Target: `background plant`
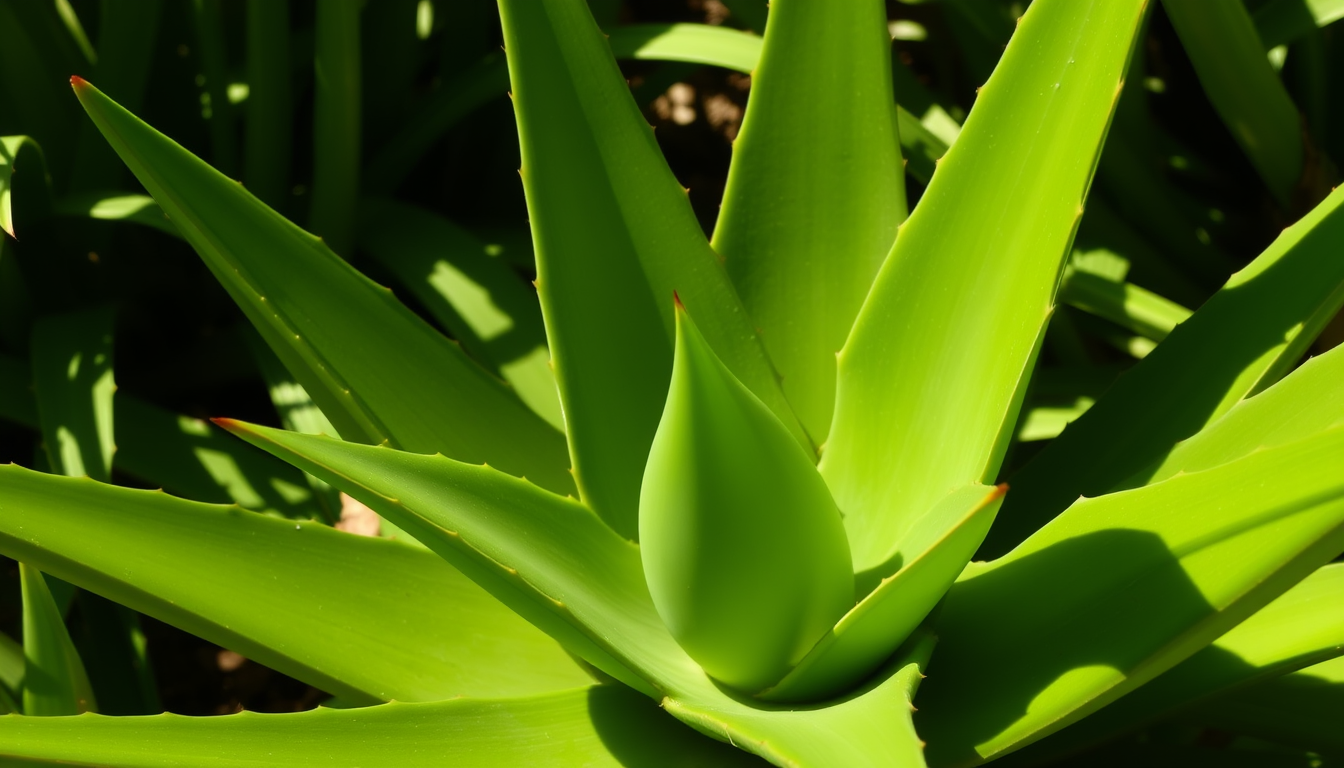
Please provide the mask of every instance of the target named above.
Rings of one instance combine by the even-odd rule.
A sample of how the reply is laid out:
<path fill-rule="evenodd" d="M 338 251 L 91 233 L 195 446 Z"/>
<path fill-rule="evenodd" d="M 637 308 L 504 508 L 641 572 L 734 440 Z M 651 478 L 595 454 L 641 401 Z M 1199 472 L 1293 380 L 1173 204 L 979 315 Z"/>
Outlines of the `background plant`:
<path fill-rule="evenodd" d="M 1207 759 L 1261 763 L 1324 760 L 1340 750 L 1317 717 L 1338 698 L 1339 581 L 1327 566 L 1241 625 L 1230 628 L 1338 552 L 1335 355 L 1291 371 L 1339 307 L 1338 223 L 1330 187 L 1330 3 L 1167 3 L 1126 65 L 1143 3 L 1042 5 L 1009 55 L 1060 55 L 1057 70 L 1004 63 L 976 104 L 988 116 L 961 141 L 958 127 L 1023 9 L 1004 2 L 949 2 L 888 10 L 899 45 L 890 80 L 903 109 L 890 114 L 879 9 L 778 18 L 760 66 L 760 40 L 722 28 L 617 26 L 658 8 L 593 8 L 617 57 L 671 62 L 634 65 L 632 83 L 691 197 L 687 204 L 630 105 L 581 4 L 503 4 L 548 338 L 531 291 L 511 115 L 500 95 L 509 84 L 489 5 L 210 3 L 119 6 L 0 2 L 3 159 L 18 175 L 0 174 L 5 226 L 24 238 L 3 243 L 5 416 L 38 432 L 8 431 L 5 449 L 26 465 L 255 509 L 299 524 L 7 470 L 3 546 L 22 561 L 23 647 L 6 644 L 5 706 L 31 714 L 159 712 L 164 661 L 126 604 L 337 695 L 343 704 L 470 699 L 256 720 L 7 720 L 10 757 L 115 762 L 202 761 L 215 738 L 295 759 L 410 761 L 405 744 L 427 760 L 685 762 L 736 759 L 602 674 L 645 693 L 679 687 L 662 705 L 693 725 L 785 764 L 921 761 L 913 730 L 896 727 L 932 644 L 921 631 L 863 696 L 785 716 L 696 687 L 661 634 L 607 617 L 611 605 L 640 605 L 638 563 L 578 506 L 494 473 L 245 429 L 312 473 L 300 474 L 177 412 L 231 415 L 493 466 L 560 493 L 574 492 L 546 345 L 556 360 L 581 498 L 615 530 L 633 536 L 632 506 L 671 367 L 670 297 L 644 300 L 630 285 L 681 290 L 714 349 L 808 450 L 830 432 L 821 469 L 851 523 L 865 501 L 861 466 L 894 467 L 919 480 L 988 462 L 1014 485 L 981 556 L 1003 554 L 1080 495 L 1139 489 L 1086 502 L 995 565 L 971 567 L 945 603 L 918 726 L 935 765 L 999 756 L 1146 683 L 1109 706 L 1008 759 L 1042 764 L 1142 727 L 1099 753 L 1124 762 Z M 901 529 L 941 497 L 907 493 L 908 483 L 882 497 L 912 512 L 871 516 L 855 556 L 861 595 L 911 558 L 922 531 Z M 462 352 L 282 219 L 83 85 L 89 123 L 63 88 L 76 71 L 271 205 L 303 223 L 460 341 Z M 581 663 L 385 522 L 389 543 L 326 530 L 352 511 L 327 480 L 377 506 L 599 672 Z M 723 283 L 675 272 L 673 259 L 712 260 L 696 219 L 713 237 L 783 384 L 734 325 Z M 692 68 L 706 62 L 758 75 L 720 215 L 713 165 L 683 158 L 727 153 L 727 142 L 687 140 L 738 131 L 745 79 Z M 892 323 L 918 339 L 923 361 L 958 360 L 961 377 L 911 377 L 879 350 Z M 962 259 L 898 258 L 880 280 L 856 333 L 848 329 L 904 215 L 907 197 L 920 206 L 896 252 L 960 254 Z M 956 543 L 974 549 L 999 502 L 975 487 L 932 518 L 971 509 Z M 917 286 L 986 281 L 974 310 L 922 305 Z M 1115 115 L 1044 340 L 1045 311 L 1116 99 Z M 846 338 L 851 393 L 829 425 L 829 356 Z M 762 7 L 702 7 L 702 19 L 762 28 Z M 460 518 L 484 498 L 507 498 L 505 527 Z M 1311 212 L 1215 294 L 1220 280 L 1306 210 Z M 779 211 L 760 208 L 759 190 L 808 191 Z M 1055 615 L 1061 573 L 1087 607 Z M 136 194 L 101 131 L 162 206 Z M 946 392 L 946 412 L 911 397 L 933 380 Z M 952 463 L 936 446 L 951 422 L 965 451 Z M 579 579 L 554 541 L 587 556 Z M 1028 388 L 1012 370 L 1041 351 Z M 1106 390 L 1088 417 L 1036 451 Z M 883 592 L 937 581 L 921 571 Z M 911 428 L 896 442 L 879 439 L 894 422 Z M 954 578 L 970 549 L 940 564 Z M 591 342 L 621 328 L 626 346 Z M 898 132 L 909 178 L 896 173 Z"/>

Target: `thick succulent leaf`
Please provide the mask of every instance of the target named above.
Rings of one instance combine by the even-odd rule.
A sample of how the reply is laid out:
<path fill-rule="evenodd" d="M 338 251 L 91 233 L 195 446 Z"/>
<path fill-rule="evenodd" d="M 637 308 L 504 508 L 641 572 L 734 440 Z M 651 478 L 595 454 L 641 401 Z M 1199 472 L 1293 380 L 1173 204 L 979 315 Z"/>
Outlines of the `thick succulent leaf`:
<path fill-rule="evenodd" d="M 1259 683 L 1344 654 L 1344 563 L 1321 568 L 1210 645 L 1143 686 L 1076 724 L 1018 753 L 1022 760 L 1048 762 L 1048 757 L 1067 754 L 1118 735 L 1203 700 L 1234 692 L 1254 690 Z"/>
<path fill-rule="evenodd" d="M 310 224 L 313 232 L 323 238 L 336 253 L 349 256 L 352 248 L 359 192 L 359 175 L 361 155 L 361 1 L 357 0 L 330 0 L 316 6 L 314 69 L 315 95 L 313 129 L 313 186 Z"/>
<path fill-rule="evenodd" d="M 5 633 L 0 632 L 0 697 L 9 711 L 20 712 L 20 708 L 17 703 L 21 698 L 21 691 L 26 662 L 22 645 Z"/>
<path fill-rule="evenodd" d="M 969 568 L 949 592 L 937 623 L 941 649 L 921 706 L 921 733 L 930 743 L 931 763 L 969 766 L 1030 743 L 1079 719 L 1141 685 L 1193 654 L 1344 550 L 1344 481 L 1338 470 L 1344 428 L 1336 428 L 1311 438 L 1259 452 L 1207 471 L 1179 476 L 1143 488 L 1082 500 L 1002 559 Z"/>
<path fill-rule="evenodd" d="M 992 523 L 1006 489 L 974 485 L 948 495 L 917 524 L 904 541 L 902 562 L 893 574 L 882 579 L 871 591 L 861 577 L 856 595 L 866 595 L 816 645 L 788 675 L 760 697 L 771 700 L 813 700 L 841 692 L 863 679 L 922 623 L 968 563 Z"/>
<path fill-rule="evenodd" d="M 37 142 L 26 136 L 0 136 L 0 227 L 11 237 L 15 237 L 15 231 L 12 212 L 12 180 L 18 154 L 24 147 L 31 148 L 41 160 L 41 150 Z M 44 165 L 43 174 L 47 173 Z"/>
<path fill-rule="evenodd" d="M 639 528 L 644 578 L 659 615 L 680 645 L 713 677 L 741 691 L 753 693 L 775 685 L 853 605 L 855 591 L 852 567 L 841 516 L 809 453 L 803 450 L 769 409 L 731 374 L 711 349 L 684 308 L 678 305 L 676 347 L 671 386 L 643 476 L 639 507 Z M 905 638 L 896 636 L 872 666 L 884 659 Z"/>
<path fill-rule="evenodd" d="M 113 312 L 109 307 L 39 318 L 34 327 L 31 348 L 33 382 L 46 452 L 52 471 L 70 476 L 88 476 L 106 483 L 110 480 L 114 447 L 113 420 L 113 396 L 115 389 L 112 367 L 112 342 Z"/>
<path fill-rule="evenodd" d="M 371 199 L 362 202 L 359 246 L 390 270 L 473 357 L 509 382 L 524 402 L 556 428 L 563 429 L 564 424 L 536 292 L 479 238 L 433 212 L 389 199 Z"/>
<path fill-rule="evenodd" d="M 222 768 L 267 765 L 306 766 L 351 765 L 375 768 L 532 766 L 536 768 L 694 766 L 745 766 L 759 763 L 743 753 L 703 737 L 672 720 L 639 695 L 615 686 L 596 686 L 542 696 L 508 699 L 466 699 L 429 703 L 393 703 L 365 709 L 319 709 L 302 713 L 270 714 L 245 713 L 204 718 L 163 715 L 151 717 L 0 718 L 0 759 L 115 768 L 153 768 L 186 765 Z"/>
<path fill-rule="evenodd" d="M 248 509 L 294 519 L 321 519 L 323 512 L 297 470 L 263 453 L 248 449 L 202 420 L 168 411 L 121 392 L 114 398 L 115 408 L 120 415 L 114 467 L 171 493 L 193 500 L 222 503 L 233 502 Z M 30 367 L 24 362 L 0 354 L 0 417 L 38 430 L 39 423 Z"/>
<path fill-rule="evenodd" d="M 501 10 L 523 160 L 521 170 L 537 257 L 539 294 L 564 411 L 576 482 L 583 500 L 624 537 L 635 537 L 640 480 L 670 381 L 674 324 L 671 296 L 675 290 L 697 318 L 700 330 L 731 371 L 778 416 L 802 445 L 809 442 L 785 400 L 776 375 L 717 255 L 708 245 L 684 191 L 670 171 L 601 33 L 582 0 L 503 0 Z"/>
<path fill-rule="evenodd" d="M 226 421 L 237 434 L 324 479 L 400 525 L 509 606 L 601 670 L 662 701 L 664 708 L 700 729 L 785 766 L 875 765 L 918 765 L 918 738 L 905 720 L 909 699 L 932 646 L 932 638 L 920 633 L 865 688 L 837 701 L 809 705 L 770 705 L 725 692 L 680 648 L 659 618 L 644 583 L 638 546 L 616 535 L 587 508 L 489 468 Z"/>
<path fill-rule="evenodd" d="M 907 212 L 891 80 L 891 43 L 884 4 L 872 1 L 831 4 L 794 0 L 777 0 L 771 5 L 770 24 L 760 62 L 753 72 L 751 93 L 741 129 L 733 144 L 733 157 L 713 241 L 783 380 L 784 393 L 815 442 L 825 441 L 834 409 L 836 380 L 835 359 Z"/>
<path fill-rule="evenodd" d="M 459 695 L 522 695 L 582 684 L 587 678 L 557 646 L 429 552 L 397 542 L 351 535 L 321 525 L 280 520 L 228 507 L 184 501 L 162 494 L 55 477 L 8 465 L 0 468 L 0 553 L 33 564 L 58 577 L 236 651 L 249 658 L 356 702 L 436 700 Z"/>
<path fill-rule="evenodd" d="M 1344 242 L 1344 190 L 1340 189 L 1285 231 L 1256 260 L 1235 275 L 1188 320 L 1182 323 L 1150 354 L 1106 391 L 1106 395 L 1009 480 L 1014 489 L 981 553 L 1002 554 L 1060 512 L 1078 496 L 1105 493 L 1147 466 L 1161 462 L 1177 441 L 1190 437 L 1248 395 L 1264 390 L 1294 366 L 1323 327 L 1344 303 L 1344 260 L 1338 259 L 1339 243 Z"/>
<path fill-rule="evenodd" d="M 1246 455 L 1259 448 L 1277 446 L 1296 441 L 1344 422 L 1344 347 L 1337 347 L 1322 355 L 1311 359 L 1264 392 L 1242 401 L 1209 426 L 1175 446 L 1159 465 L 1146 469 L 1123 484 L 1127 487 L 1162 481 L 1179 473 L 1201 471 Z"/>
<path fill-rule="evenodd" d="M 1205 94 L 1274 196 L 1286 207 L 1303 172 L 1304 151 L 1301 117 L 1279 76 L 1264 54 L 1264 48 L 1243 0 L 1163 0 L 1163 6 L 1195 70 Z"/>
<path fill-rule="evenodd" d="M 1344 732 L 1339 727 L 1339 713 L 1344 711 L 1344 657 L 1340 657 L 1224 696 L 1183 716 L 1185 721 L 1256 737 L 1336 758 L 1344 758 Z"/>
<path fill-rule="evenodd" d="M 605 30 L 613 55 L 619 59 L 631 59 L 686 62 L 723 67 L 749 73 L 756 69 L 762 50 L 762 38 L 757 35 L 725 27 L 686 23 L 671 24 L 638 24 L 618 27 L 612 30 Z"/>
<path fill-rule="evenodd" d="M 967 484 L 993 481 L 1007 444 L 1050 312 L 1059 272 L 1069 249 L 1127 62 L 1146 4 L 1143 0 L 1043 0 L 1030 5 L 992 78 L 982 89 L 965 126 L 897 240 L 840 355 L 836 415 L 820 466 L 846 519 L 857 570 L 881 565 L 914 521 L 948 493 Z"/>
<path fill-rule="evenodd" d="M 1123 280 L 1115 280 L 1072 267 L 1067 268 L 1059 290 L 1059 301 L 1109 321 L 1153 341 L 1162 341 L 1178 325 L 1190 317 L 1191 311 L 1158 294 Z"/>
<path fill-rule="evenodd" d="M 23 623 L 25 664 L 22 697 L 23 714 L 30 716 L 73 715 L 97 709 L 86 672 L 65 625 L 63 614 L 54 601 L 41 572 L 35 566 L 20 562 L 20 571 L 23 606 Z"/>
<path fill-rule="evenodd" d="M 322 243 L 272 211 L 241 187 L 123 109 L 87 83 L 76 80 L 76 92 L 96 124 L 284 362 L 346 438 L 390 442 L 408 450 L 443 453 L 470 461 L 488 461 L 507 472 L 525 475 L 553 491 L 566 492 L 573 488 L 562 436 L 533 413 L 498 380 L 471 362 L 458 346 L 444 338 L 381 288 L 350 267 Z"/>
<path fill-rule="evenodd" d="M 1268 49 L 1291 42 L 1319 27 L 1323 27 L 1344 17 L 1344 0 L 1269 0 L 1254 11 L 1253 20 L 1262 43 Z"/>

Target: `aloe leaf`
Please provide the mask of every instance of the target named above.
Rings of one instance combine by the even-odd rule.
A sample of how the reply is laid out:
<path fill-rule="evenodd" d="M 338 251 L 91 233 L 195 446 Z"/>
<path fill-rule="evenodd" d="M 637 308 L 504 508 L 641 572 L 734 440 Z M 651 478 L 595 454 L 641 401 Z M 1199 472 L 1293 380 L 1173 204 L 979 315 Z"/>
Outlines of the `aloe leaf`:
<path fill-rule="evenodd" d="M 249 91 L 246 105 L 243 179 L 250 191 L 272 208 L 283 211 L 290 196 L 289 178 L 292 150 L 292 122 L 291 71 L 289 59 L 289 0 L 248 0 L 246 8 L 246 62 Z"/>
<path fill-rule="evenodd" d="M 351 255 L 360 183 L 359 176 L 361 152 L 361 89 L 360 22 L 361 2 L 357 0 L 331 0 L 316 7 L 314 73 L 316 86 L 313 134 L 313 183 L 310 226 L 337 254 Z"/>
<path fill-rule="evenodd" d="M 856 594 L 864 595 L 778 684 L 761 694 L 761 699 L 789 701 L 812 700 L 840 693 L 864 678 L 921 624 L 965 567 L 989 529 L 1007 487 L 973 486 L 958 490 L 936 505 L 912 530 L 903 544 L 905 558 L 899 567 L 870 590 L 861 577 Z"/>
<path fill-rule="evenodd" d="M 1344 348 L 1337 347 L 1322 355 L 1311 359 L 1264 392 L 1242 401 L 1200 432 L 1176 445 L 1160 464 L 1146 469 L 1125 482 L 1126 487 L 1162 481 L 1179 473 L 1201 471 L 1241 457 L 1261 448 L 1281 445 L 1302 439 L 1344 422 Z"/>
<path fill-rule="evenodd" d="M 808 440 L 785 400 L 776 375 L 717 255 L 706 241 L 684 191 L 670 171 L 597 26 L 582 0 L 503 0 L 501 10 L 523 160 L 521 171 L 537 256 L 539 293 L 566 423 L 576 482 L 583 500 L 623 536 L 635 537 L 640 480 L 670 379 L 674 325 L 671 297 L 675 290 L 698 319 L 699 328 L 735 376 L 759 397 L 805 446 Z"/>
<path fill-rule="evenodd" d="M 427 551 L 397 542 L 348 534 L 317 524 L 284 521 L 228 507 L 185 501 L 163 494 L 50 476 L 11 466 L 0 468 L 5 514 L 0 517 L 0 552 L 237 652 L 260 663 L 350 700 L 367 703 L 383 700 L 424 701 L 460 695 L 521 695 L 583 684 L 588 679 L 557 646 Z"/>
<path fill-rule="evenodd" d="M 275 765 L 358 765 L 367 767 L 410 768 L 449 765 L 465 768 L 511 765 L 559 768 L 581 765 L 596 768 L 651 768 L 656 765 L 734 766 L 758 764 L 742 753 L 697 735 L 663 715 L 653 704 L 616 686 L 595 686 L 541 696 L 507 699 L 466 699 L 420 704 L 396 703 L 355 710 L 326 709 L 277 715 L 249 713 L 205 718 L 170 716 L 115 718 L 92 715 L 75 718 L 0 718 L 0 755 L 6 760 L 52 761 L 64 765 L 121 768 L 155 768 L 188 764 L 204 767 Z"/>
<path fill-rule="evenodd" d="M 1337 609 L 1344 604 L 1344 564 L 1324 566 L 1208 646 L 1150 682 L 1085 719 L 1020 752 L 1021 757 L 1046 761 L 1113 737 L 1201 702 L 1234 692 L 1254 690 L 1256 684 L 1344 654 L 1344 612 Z"/>
<path fill-rule="evenodd" d="M 1300 115 L 1282 82 L 1264 55 L 1264 47 L 1242 0 L 1163 0 L 1163 5 L 1193 65 L 1206 95 L 1280 205 L 1288 207 L 1304 168 L 1304 150 Z"/>
<path fill-rule="evenodd" d="M 890 38 L 882 3 L 859 2 L 836 5 L 776 0 L 740 133 L 733 143 L 733 157 L 713 241 L 783 380 L 783 388 L 799 419 L 817 443 L 825 441 L 835 402 L 835 359 L 907 212 L 891 80 Z M 813 106 L 798 111 L 800 101 Z"/>
<path fill-rule="evenodd" d="M 1289 43 L 1319 27 L 1323 27 L 1344 17 L 1344 0 L 1271 0 L 1260 5 L 1253 14 L 1253 21 L 1262 43 L 1267 49 Z"/>
<path fill-rule="evenodd" d="M 1344 237 L 1344 190 L 1338 190 L 1307 215 L 1284 231 L 1256 260 L 1236 274 L 1188 320 L 1182 323 L 1149 355 L 1112 386 L 1098 402 L 1009 480 L 1014 489 L 981 553 L 1000 554 L 1046 523 L 1081 494 L 1095 495 L 1108 491 L 1147 466 L 1160 462 L 1178 441 L 1190 437 L 1247 396 L 1264 390 L 1294 366 L 1323 327 L 1344 303 L 1344 262 L 1337 258 L 1338 244 Z"/>
<path fill-rule="evenodd" d="M 11 237 L 16 237 L 12 211 L 12 178 L 20 149 L 28 148 L 36 152 L 41 160 L 41 149 L 37 142 L 26 136 L 0 136 L 0 227 Z M 42 172 L 46 174 L 45 163 Z"/>
<path fill-rule="evenodd" d="M 905 718 L 913 691 L 932 646 L 933 637 L 920 632 L 865 687 L 840 700 L 815 704 L 771 704 L 724 692 L 679 646 L 659 617 L 645 585 L 638 546 L 617 535 L 584 506 L 543 491 L 490 468 L 226 421 L 221 423 L 245 439 L 322 478 L 399 524 L 511 608 L 598 668 L 662 702 L 663 708 L 699 729 L 783 765 L 805 768 L 835 765 L 918 764 L 919 742 Z"/>
<path fill-rule="evenodd" d="M 223 0 L 192 0 L 190 12 L 195 29 L 195 41 L 199 55 L 200 77 L 196 82 L 201 88 L 202 115 L 206 120 L 209 131 L 211 155 L 215 166 L 227 175 L 234 176 L 238 171 L 238 147 L 235 110 L 228 97 L 228 67 L 223 11 Z"/>
<path fill-rule="evenodd" d="M 23 714 L 31 716 L 73 715 L 97 709 L 87 674 L 66 628 L 63 617 L 46 585 L 41 572 L 31 565 L 21 562 L 20 571 L 23 600 L 23 621 L 25 664 L 23 694 Z"/>
<path fill-rule="evenodd" d="M 391 442 L 411 451 L 440 452 L 466 460 L 485 461 L 562 493 L 572 489 L 563 437 L 524 406 L 502 383 L 471 362 L 462 351 L 315 239 L 265 206 L 245 190 L 121 108 L 81 80 L 75 90 L 100 129 L 200 255 L 292 373 L 346 438 Z"/>
<path fill-rule="evenodd" d="M 88 71 L 90 64 L 78 49 L 56 11 L 56 3 L 32 3 L 19 0 L 4 0 L 0 5 L 0 90 L 4 93 L 7 118 L 14 119 L 22 132 L 41 144 L 54 147 L 70 147 L 74 145 L 77 112 L 64 96 L 58 84 L 73 72 Z M 67 179 L 72 154 L 61 152 L 49 159 L 51 174 L 62 181 Z"/>
<path fill-rule="evenodd" d="M 144 195 L 95 191 L 73 195 L 55 202 L 55 212 L 64 216 L 87 218 L 105 221 L 126 221 L 153 228 L 175 237 L 181 237 L 180 233 L 151 197 Z"/>
<path fill-rule="evenodd" d="M 481 239 L 432 212 L 388 199 L 367 199 L 361 203 L 362 222 L 358 244 L 394 274 L 473 357 L 508 381 L 526 404 L 559 430 L 565 428 L 546 344 L 545 331 L 535 290 L 526 284 Z"/>
<path fill-rule="evenodd" d="M 1338 457 L 1344 448 L 1344 428 L 1334 428 L 1311 438 L 1260 451 L 1218 467 L 1133 490 L 1081 500 L 1009 554 L 987 564 L 970 566 L 949 592 L 937 622 L 939 657 L 921 702 L 920 732 L 930 743 L 931 762 L 941 765 L 972 765 L 1024 746 L 1085 716 L 1147 682 L 1212 642 L 1344 549 L 1344 482 L 1338 473 Z"/>
<path fill-rule="evenodd" d="M 854 603 L 854 579 L 841 516 L 811 459 L 768 408 L 733 376 L 705 341 L 687 312 L 678 304 L 676 349 L 670 389 L 643 476 L 638 515 L 644 577 L 658 613 L 681 646 L 713 677 L 740 690 L 754 692 L 774 685 Z M 896 637 L 886 650 L 892 651 L 904 637 Z"/>
<path fill-rule="evenodd" d="M 34 388 L 47 456 L 54 472 L 71 476 L 88 476 L 103 482 L 110 480 L 114 447 L 113 412 L 112 332 L 113 314 L 109 307 L 40 318 L 34 325 L 31 349 Z"/>
<path fill-rule="evenodd" d="M 0 632 L 0 695 L 9 711 L 21 713 L 21 707 L 17 702 L 21 701 L 21 693 L 26 663 L 23 646 L 14 640 L 7 634 Z"/>
<path fill-rule="evenodd" d="M 858 571 L 881 564 L 916 518 L 954 488 L 994 479 L 1006 448 L 1051 309 L 1057 277 L 1068 252 L 1125 67 L 1146 6 L 1142 0 L 1106 2 L 1047 1 L 1032 3 L 953 147 L 943 159 L 918 208 L 904 224 L 839 357 L 839 374 L 835 418 L 820 466 L 844 515 Z"/>
<path fill-rule="evenodd" d="M 766 26 L 769 3 L 761 0 L 728 0 L 724 4 L 729 8 L 731 15 L 735 17 L 746 26 L 758 32 L 763 32 Z"/>
<path fill-rule="evenodd" d="M 1197 708 L 1181 718 L 1185 721 L 1244 734 L 1303 749 L 1334 758 L 1344 757 L 1344 736 L 1338 727 L 1338 713 L 1344 710 L 1344 656 L 1259 684 L 1242 689 Z"/>
<path fill-rule="evenodd" d="M 1161 341 L 1177 326 L 1192 314 L 1189 310 L 1153 292 L 1121 280 L 1113 280 L 1069 266 L 1066 270 L 1059 292 L 1059 301 L 1112 322 L 1153 341 Z"/>

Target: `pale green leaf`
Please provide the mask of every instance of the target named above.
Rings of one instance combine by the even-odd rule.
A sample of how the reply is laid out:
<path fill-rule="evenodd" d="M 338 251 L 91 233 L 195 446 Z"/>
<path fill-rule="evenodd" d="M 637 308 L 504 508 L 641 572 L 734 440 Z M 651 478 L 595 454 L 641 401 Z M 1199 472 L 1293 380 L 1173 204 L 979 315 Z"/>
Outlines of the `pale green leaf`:
<path fill-rule="evenodd" d="M 1196 433 L 1247 396 L 1266 389 L 1296 364 L 1320 330 L 1344 303 L 1344 261 L 1338 258 L 1338 244 L 1344 240 L 1344 191 L 1340 189 L 1280 235 L 1256 260 L 1232 277 L 1226 285 L 1127 374 L 1117 380 L 1098 402 L 1009 480 L 1013 488 L 982 553 L 1000 555 L 1056 515 L 1081 494 L 1096 495 L 1110 490 L 1145 467 L 1161 462 L 1176 443 Z"/>
<path fill-rule="evenodd" d="M 506 604 L 601 670 L 658 699 L 664 708 L 698 728 L 787 767 L 920 765 L 918 740 L 908 722 L 909 702 L 932 647 L 932 637 L 921 632 L 863 687 L 838 700 L 814 704 L 766 704 L 725 692 L 681 649 L 660 620 L 645 585 L 638 546 L 618 536 L 587 508 L 486 467 L 225 421 L 235 433 L 333 484 L 399 524 Z"/>
<path fill-rule="evenodd" d="M 399 542 L 351 535 L 317 524 L 281 520 L 227 507 L 184 501 L 159 493 L 102 485 L 86 479 L 65 479 L 8 466 L 0 468 L 0 552 L 237 652 L 260 663 L 353 701 L 426 701 L 461 695 L 523 695 L 583 684 L 587 678 L 554 642 L 532 628 L 431 553 Z"/>
<path fill-rule="evenodd" d="M 717 255 L 708 245 L 684 191 L 671 172 L 602 35 L 582 0 L 503 0 L 501 8 L 522 156 L 521 172 L 537 256 L 539 293 L 564 413 L 576 480 L 582 499 L 623 536 L 635 537 L 640 478 L 670 381 L 674 328 L 672 294 L 678 292 L 709 342 L 737 378 L 758 396 L 805 446 L 808 440 L 785 400 L 776 375 Z"/>
<path fill-rule="evenodd" d="M 459 347 L 440 335 L 381 288 L 350 267 L 321 242 L 275 213 L 239 186 L 127 112 L 85 82 L 76 81 L 76 93 L 97 125 L 291 371 L 346 438 L 391 442 L 410 451 L 440 452 L 466 460 L 484 461 L 563 493 L 573 488 L 562 436 L 529 410 L 502 383 L 470 361 Z"/>
<path fill-rule="evenodd" d="M 984 86 L 958 140 L 942 161 L 917 209 L 904 224 L 841 353 L 835 418 L 820 466 L 846 519 L 856 569 L 865 570 L 886 562 L 909 527 L 938 500 L 960 486 L 993 480 L 1010 437 L 1051 310 L 1058 276 L 1070 246 L 1123 75 L 1146 5 L 1142 0 L 1040 0 L 1029 7 L 992 78 Z"/>
<path fill-rule="evenodd" d="M 1230 693 L 1235 699 L 1259 687 L 1254 685 L 1344 654 L 1344 573 L 1344 564 L 1333 564 L 1320 569 L 1216 641 L 1163 674 L 1091 716 L 1020 752 L 1022 758 L 1046 761 L 1049 756 L 1062 755 L 1118 735 L 1202 701 Z"/>
<path fill-rule="evenodd" d="M 115 718 L 90 715 L 74 718 L 0 718 L 0 758 L 8 764 L 12 760 L 54 761 L 63 765 L 117 768 L 224 767 L 357 765 L 366 768 L 440 768 L 497 768 L 501 766 L 623 768 L 728 766 L 757 764 L 744 754 L 699 735 L 672 720 L 637 694 L 611 686 L 596 686 L 529 698 L 501 699 L 465 699 L 421 704 L 395 703 L 364 709 L 319 709 L 302 713 L 270 714 L 243 713 L 218 717 L 185 717 L 170 715 L 135 718 Z"/>
<path fill-rule="evenodd" d="M 30 716 L 72 715 L 97 709 L 87 675 L 65 625 L 62 613 L 54 601 L 41 572 L 29 563 L 20 562 L 20 571 L 23 602 L 23 623 L 25 664 L 23 682 L 23 714 Z"/>
<path fill-rule="evenodd" d="M 752 75 L 752 88 L 740 132 L 733 143 L 733 157 L 713 241 L 781 377 L 785 394 L 815 443 L 825 442 L 835 405 L 835 359 L 907 212 L 891 79 L 891 44 L 884 7 L 878 2 L 817 3 L 806 0 L 775 0 L 761 58 Z"/>
<path fill-rule="evenodd" d="M 1150 486 L 1079 501 L 1013 551 L 994 562 L 969 567 L 948 594 L 937 623 L 939 654 L 921 703 L 920 733 L 929 741 L 931 761 L 939 765 L 972 765 L 1021 747 L 1079 719 L 1145 683 L 1200 650 L 1338 554 L 1344 546 L 1344 480 L 1338 471 L 1344 428 L 1336 428 L 1301 441 L 1257 452 L 1207 471 L 1178 476 Z"/>
<path fill-rule="evenodd" d="M 71 196 L 56 203 L 56 212 L 62 215 L 108 221 L 127 221 L 154 228 L 171 235 L 180 237 L 180 233 L 151 197 L 137 194 L 93 192 Z"/>

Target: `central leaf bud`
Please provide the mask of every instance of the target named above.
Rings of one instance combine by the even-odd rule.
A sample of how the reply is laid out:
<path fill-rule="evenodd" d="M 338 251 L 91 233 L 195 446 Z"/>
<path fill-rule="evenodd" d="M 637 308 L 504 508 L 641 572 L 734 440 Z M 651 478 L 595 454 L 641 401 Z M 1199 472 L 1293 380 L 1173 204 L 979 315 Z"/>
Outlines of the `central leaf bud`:
<path fill-rule="evenodd" d="M 743 691 L 758 692 L 778 682 L 853 605 L 854 590 L 851 558 L 841 516 L 811 457 L 774 414 L 721 363 L 678 301 L 674 366 L 667 402 L 651 448 L 641 490 L 639 528 L 644 571 L 654 604 L 674 638 L 711 677 Z"/>

